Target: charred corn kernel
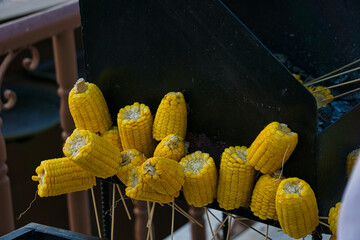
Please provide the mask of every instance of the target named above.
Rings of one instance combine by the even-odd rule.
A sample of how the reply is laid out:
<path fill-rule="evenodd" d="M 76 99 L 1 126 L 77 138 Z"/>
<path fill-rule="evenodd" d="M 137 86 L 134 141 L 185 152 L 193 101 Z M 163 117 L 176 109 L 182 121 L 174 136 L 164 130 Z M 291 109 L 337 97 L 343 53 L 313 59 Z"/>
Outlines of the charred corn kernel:
<path fill-rule="evenodd" d="M 88 83 L 82 78 L 80 78 L 72 89 L 69 94 L 69 100 L 68 98 L 70 112 L 73 118 L 76 128 L 83 130 L 90 130 L 90 131 L 103 133 L 112 127 L 112 122 L 108 107 L 104 97 L 100 89 L 96 85 L 92 83 Z"/>
<path fill-rule="evenodd" d="M 129 179 L 127 188 L 125 190 L 126 195 L 133 199 L 145 201 L 149 201 L 161 203 L 168 203 L 174 201 L 174 196 L 166 195 L 157 192 L 150 186 L 145 182 L 143 180 L 140 173 L 141 171 L 140 167 L 133 167 L 130 171 L 129 175 Z"/>
<path fill-rule="evenodd" d="M 346 164 L 346 169 L 347 177 L 349 177 L 357 159 L 360 157 L 360 148 L 359 148 L 355 150 L 354 150 L 348 154 Z"/>
<path fill-rule="evenodd" d="M 81 130 L 75 129 L 71 136 L 67 138 L 63 150 L 65 156 L 69 157 L 74 163 L 98 177 L 105 178 L 115 175 L 118 171 L 120 167 L 122 161 L 121 157 L 120 150 L 112 144 L 109 144 L 109 142 L 96 134 L 90 131 L 86 130 Z"/>
<path fill-rule="evenodd" d="M 96 179 L 94 175 L 78 166 L 66 157 L 62 157 L 64 158 L 59 158 L 47 160 L 42 161 L 40 165 L 36 169 L 37 176 L 32 176 L 32 181 L 39 181 L 38 188 L 38 196 L 43 197 L 55 196 L 67 193 L 79 191 L 86 190 L 97 184 L 96 183 Z"/>
<path fill-rule="evenodd" d="M 277 190 L 276 197 L 276 210 L 279 222 L 283 232 L 296 239 L 305 237 L 313 232 L 319 223 L 318 212 L 318 208 L 315 195 L 309 184 L 298 178 L 289 178 L 282 180 Z"/>
<path fill-rule="evenodd" d="M 101 137 L 102 137 L 110 142 L 122 151 L 123 151 L 123 149 L 121 143 L 120 137 L 118 129 L 118 127 L 114 126 L 109 130 L 102 134 Z"/>
<path fill-rule="evenodd" d="M 137 166 L 141 166 L 146 160 L 144 154 L 140 152 L 135 149 L 131 149 L 121 152 L 122 163 L 120 164 L 120 168 L 117 174 L 116 174 L 119 179 L 127 186 L 129 185 L 128 180 L 129 182 L 129 176 L 131 169 Z"/>
<path fill-rule="evenodd" d="M 247 157 L 249 164 L 255 167 L 255 169 L 260 171 L 265 174 L 270 174 L 281 168 L 282 166 L 288 159 L 292 153 L 296 146 L 298 141 L 298 137 L 297 133 L 293 132 L 288 128 L 286 124 L 276 122 L 272 122 L 265 127 L 260 133 L 252 144 L 248 150 Z"/>
<path fill-rule="evenodd" d="M 201 151 L 197 151 L 188 155 L 181 159 L 180 164 L 184 167 L 185 177 L 185 182 L 183 186 L 183 190 L 184 196 L 188 204 L 192 205 L 196 207 L 202 207 L 207 205 L 213 202 L 216 197 L 217 183 L 217 170 L 213 158 L 207 153 L 202 153 Z"/>
<path fill-rule="evenodd" d="M 306 87 L 312 94 L 315 98 L 317 103 L 317 108 L 326 107 L 327 104 L 333 101 L 334 97 L 331 93 L 330 89 L 326 87 L 322 86 L 318 86 L 316 87 L 308 86 L 310 87 Z"/>
<path fill-rule="evenodd" d="M 332 207 L 329 212 L 329 217 L 328 222 L 330 227 L 329 227 L 332 233 L 332 239 L 336 239 L 337 229 L 337 222 L 339 213 L 341 206 L 341 202 L 337 202 L 339 203 L 336 203 L 335 207 Z"/>
<path fill-rule="evenodd" d="M 144 181 L 149 185 L 157 192 L 163 194 L 177 197 L 185 181 L 184 176 L 184 168 L 176 161 L 171 159 L 159 157 L 148 158 L 142 165 L 141 170 L 141 175 Z"/>
<path fill-rule="evenodd" d="M 169 135 L 163 139 L 161 141 L 157 146 L 155 149 L 154 153 L 154 157 L 163 157 L 167 158 L 172 159 L 179 162 L 185 155 L 185 146 L 184 142 L 181 137 L 180 137 L 176 135 L 173 134 Z"/>
<path fill-rule="evenodd" d="M 138 104 L 140 103 L 136 102 L 132 105 L 126 106 L 120 110 L 117 116 L 118 127 L 123 149 L 126 150 L 131 149 L 135 149 L 143 153 L 148 157 L 152 157 L 155 146 L 155 142 L 152 136 L 152 131 L 153 119 L 149 107 L 143 104 Z"/>
<path fill-rule="evenodd" d="M 230 210 L 235 209 L 241 207 L 248 207 L 250 202 L 251 193 L 253 188 L 255 179 L 256 171 L 253 167 L 248 164 L 246 159 L 247 153 L 247 147 L 243 146 L 232 147 L 226 148 L 222 154 L 220 166 L 218 187 L 217 188 L 217 200 L 220 207 L 226 210 Z"/>
<path fill-rule="evenodd" d="M 171 134 L 175 134 L 184 139 L 186 134 L 187 124 L 187 114 L 186 103 L 183 94 L 180 92 L 168 92 L 163 98 L 157 110 L 154 121 L 153 132 L 153 137 L 158 141 L 160 141 L 167 136 Z"/>
<path fill-rule="evenodd" d="M 263 220 L 271 219 L 276 221 L 278 218 L 276 212 L 275 203 L 276 193 L 279 185 L 282 180 L 280 177 L 280 172 L 276 171 L 274 174 L 270 175 L 267 174 L 260 177 L 255 186 L 252 194 L 250 208 L 254 215 L 258 217 Z"/>

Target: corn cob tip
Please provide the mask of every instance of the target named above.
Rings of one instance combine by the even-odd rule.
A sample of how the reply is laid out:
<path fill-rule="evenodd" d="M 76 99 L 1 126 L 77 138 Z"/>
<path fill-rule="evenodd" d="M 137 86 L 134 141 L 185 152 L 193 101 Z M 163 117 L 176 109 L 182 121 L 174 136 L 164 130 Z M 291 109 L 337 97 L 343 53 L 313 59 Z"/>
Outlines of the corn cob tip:
<path fill-rule="evenodd" d="M 301 196 L 301 193 L 303 189 L 303 187 L 301 183 L 297 181 L 293 181 L 289 182 L 291 181 L 285 183 L 283 189 L 285 194 L 299 194 L 297 195 Z"/>
<path fill-rule="evenodd" d="M 78 79 L 74 86 L 74 91 L 76 94 L 79 93 L 83 93 L 88 89 L 87 84 L 84 79 L 85 78 L 81 78 L 79 79 Z"/>
<path fill-rule="evenodd" d="M 143 170 L 144 174 L 150 175 L 152 176 L 156 175 L 156 168 L 152 165 L 150 161 L 149 161 L 145 163 L 143 167 Z"/>
<path fill-rule="evenodd" d="M 66 140 L 68 143 L 69 148 L 68 149 L 69 152 L 66 152 L 66 155 L 69 155 L 73 157 L 74 158 L 76 158 L 77 155 L 80 154 L 80 149 L 88 144 L 87 141 L 86 137 L 81 134 L 80 131 L 76 130 L 73 134 L 74 137 L 73 138 L 69 138 Z"/>
<path fill-rule="evenodd" d="M 122 165 L 122 167 L 127 165 L 131 163 L 131 161 L 134 157 L 133 153 L 130 151 L 123 151 L 125 152 L 121 152 L 121 155 L 122 161 L 120 165 L 121 167 Z"/>

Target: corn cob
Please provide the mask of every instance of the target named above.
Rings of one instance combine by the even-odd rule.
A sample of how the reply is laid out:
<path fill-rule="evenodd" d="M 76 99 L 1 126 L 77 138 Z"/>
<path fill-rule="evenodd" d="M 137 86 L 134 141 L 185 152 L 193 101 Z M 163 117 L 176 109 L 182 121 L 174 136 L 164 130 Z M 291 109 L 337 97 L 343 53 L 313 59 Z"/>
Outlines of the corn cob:
<path fill-rule="evenodd" d="M 96 179 L 94 175 L 78 166 L 66 157 L 62 157 L 64 158 L 59 158 L 47 160 L 42 161 L 40 165 L 36 169 L 37 176 L 32 176 L 32 181 L 39 181 L 38 188 L 38 196 L 43 197 L 55 196 L 67 193 L 78 191 L 86 190 L 97 184 L 96 183 Z"/>
<path fill-rule="evenodd" d="M 123 149 L 121 143 L 120 137 L 119 134 L 118 128 L 116 125 L 109 130 L 102 134 L 101 137 L 102 137 L 110 142 L 118 148 L 122 153 Z"/>
<path fill-rule="evenodd" d="M 298 178 L 289 178 L 281 181 L 276 194 L 276 210 L 279 222 L 283 232 L 296 239 L 303 238 L 314 231 L 319 223 L 318 212 L 318 208 L 315 195 L 309 184 Z"/>
<path fill-rule="evenodd" d="M 302 80 L 300 75 L 298 74 L 293 74 L 295 73 L 291 74 L 301 83 L 303 83 L 303 80 Z"/>
<path fill-rule="evenodd" d="M 253 214 L 263 220 L 271 219 L 274 220 L 278 220 L 275 204 L 276 193 L 279 185 L 283 178 L 279 178 L 279 171 L 276 171 L 274 174 L 270 175 L 267 174 L 260 177 L 255 186 L 252 194 L 250 207 Z"/>
<path fill-rule="evenodd" d="M 270 174 L 281 168 L 283 164 L 287 161 L 290 156 L 295 148 L 298 141 L 298 137 L 297 133 L 293 132 L 288 128 L 286 124 L 276 122 L 272 122 L 265 127 L 260 133 L 252 144 L 248 150 L 247 156 L 249 164 L 255 167 L 255 169 L 260 171 L 265 174 Z"/>
<path fill-rule="evenodd" d="M 187 114 L 186 103 L 183 94 L 180 92 L 168 92 L 163 98 L 157 110 L 155 117 L 153 129 L 153 137 L 158 141 L 160 141 L 167 136 L 171 134 L 175 134 L 184 139 L 186 134 L 187 122 Z"/>
<path fill-rule="evenodd" d="M 329 212 L 329 217 L 328 222 L 330 226 L 331 227 L 329 227 L 332 233 L 332 235 L 330 239 L 336 239 L 337 229 L 337 222 L 339 213 L 341 206 L 341 202 L 337 202 L 339 203 L 336 203 L 335 207 L 332 207 Z"/>
<path fill-rule="evenodd" d="M 360 148 L 359 148 L 355 150 L 354 150 L 348 154 L 346 164 L 346 171 L 347 177 L 349 177 L 357 159 L 360 157 Z"/>
<path fill-rule="evenodd" d="M 149 185 L 157 192 L 166 195 L 173 196 L 177 197 L 185 181 L 184 176 L 184 169 L 178 162 L 171 159 L 159 157 L 150 158 L 143 163 L 141 169 L 141 175 L 144 181 Z"/>
<path fill-rule="evenodd" d="M 65 156 L 69 157 L 74 163 L 98 177 L 105 178 L 115 175 L 118 171 L 120 167 L 122 161 L 121 157 L 120 150 L 112 144 L 108 144 L 110 143 L 96 134 L 90 131 L 86 130 L 79 130 L 75 129 L 71 136 L 67 138 L 63 150 Z"/>
<path fill-rule="evenodd" d="M 172 159 L 179 162 L 185 155 L 185 146 L 184 142 L 181 137 L 179 137 L 176 135 L 170 134 L 172 135 L 169 135 L 163 139 L 161 141 L 157 146 L 155 149 L 154 153 L 154 157 L 162 157 Z"/>
<path fill-rule="evenodd" d="M 238 146 L 226 148 L 222 154 L 220 167 L 218 188 L 217 189 L 217 200 L 220 207 L 226 210 L 230 210 L 235 209 L 241 207 L 248 207 L 250 202 L 251 193 L 254 183 L 256 172 L 254 168 L 247 163 L 246 159 L 247 151 L 247 147 L 243 146 L 241 147 Z"/>
<path fill-rule="evenodd" d="M 317 108 L 326 107 L 327 104 L 333 101 L 334 97 L 331 92 L 328 88 L 323 86 L 319 86 L 315 87 L 309 86 L 310 87 L 306 87 L 312 94 L 315 98 L 317 103 Z"/>
<path fill-rule="evenodd" d="M 133 167 L 130 171 L 129 177 L 128 186 L 125 190 L 127 196 L 136 200 L 149 201 L 161 203 L 168 203 L 174 201 L 174 196 L 167 195 L 161 194 L 157 192 L 145 182 L 143 180 L 140 173 L 141 171 L 140 167 Z"/>
<path fill-rule="evenodd" d="M 76 128 L 83 130 L 89 130 L 97 133 L 98 132 L 103 133 L 108 130 L 112 126 L 112 122 L 108 107 L 103 95 L 100 89 L 94 84 L 85 82 L 84 78 L 80 78 L 72 89 L 69 94 L 69 100 L 68 98 L 70 112 L 72 116 L 75 123 Z"/>
<path fill-rule="evenodd" d="M 144 154 L 140 152 L 135 149 L 131 149 L 121 152 L 122 163 L 120 164 L 120 168 L 117 174 L 116 174 L 119 179 L 127 186 L 129 185 L 128 180 L 129 182 L 129 175 L 132 168 L 136 166 L 141 166 L 146 160 Z"/>
<path fill-rule="evenodd" d="M 152 157 L 155 146 L 155 142 L 152 136 L 152 129 L 153 119 L 149 107 L 143 104 L 139 104 L 137 101 L 133 105 L 129 105 L 121 109 L 118 114 L 117 119 L 120 137 L 122 144 L 123 150 L 135 149 L 143 153 L 148 157 Z"/>
<path fill-rule="evenodd" d="M 181 159 L 180 164 L 184 167 L 185 177 L 185 182 L 183 186 L 183 190 L 184 196 L 188 204 L 192 205 L 196 207 L 202 207 L 207 205 L 213 202 L 216 197 L 217 181 L 217 170 L 213 158 L 206 153 L 202 153 L 201 151 L 195 151 L 197 152 L 188 155 Z"/>

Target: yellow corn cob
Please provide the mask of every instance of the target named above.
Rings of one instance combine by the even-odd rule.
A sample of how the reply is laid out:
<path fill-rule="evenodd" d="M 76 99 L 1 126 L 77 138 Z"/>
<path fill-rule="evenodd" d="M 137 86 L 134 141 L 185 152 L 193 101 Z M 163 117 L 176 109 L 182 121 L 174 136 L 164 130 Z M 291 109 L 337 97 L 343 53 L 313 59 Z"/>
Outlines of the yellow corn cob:
<path fill-rule="evenodd" d="M 153 137 L 158 141 L 160 141 L 167 136 L 171 134 L 175 134 L 184 139 L 186 134 L 187 122 L 187 114 L 186 103 L 183 94 L 180 92 L 168 92 L 163 98 L 157 110 L 154 121 L 153 132 Z"/>
<path fill-rule="evenodd" d="M 348 154 L 346 164 L 346 171 L 347 177 L 349 177 L 353 168 L 354 164 L 355 166 L 356 161 L 360 156 L 360 148 L 359 148 L 355 150 L 354 150 Z"/>
<path fill-rule="evenodd" d="M 254 168 L 247 163 L 246 159 L 247 151 L 247 147 L 243 146 L 232 147 L 226 148 L 222 154 L 220 167 L 218 187 L 217 190 L 217 200 L 220 207 L 226 210 L 230 210 L 235 209 L 241 207 L 248 207 L 250 202 L 251 192 L 254 184 L 256 172 Z"/>
<path fill-rule="evenodd" d="M 269 219 L 276 220 L 278 219 L 276 212 L 275 202 L 276 194 L 279 185 L 283 178 L 279 178 L 279 171 L 276 171 L 274 174 L 270 175 L 267 174 L 260 177 L 255 186 L 252 194 L 250 207 L 253 214 L 263 220 Z"/>
<path fill-rule="evenodd" d="M 337 202 L 339 203 L 336 203 L 335 207 L 332 207 L 329 212 L 329 217 L 328 222 L 330 226 L 331 227 L 329 227 L 332 233 L 332 236 L 330 236 L 334 239 L 336 239 L 337 229 L 337 222 L 339 213 L 341 206 L 341 202 Z"/>
<path fill-rule="evenodd" d="M 213 158 L 207 153 L 203 153 L 200 151 L 195 151 L 197 152 L 188 155 L 181 159 L 180 164 L 184 167 L 185 177 L 185 182 L 183 186 L 183 190 L 184 196 L 188 204 L 192 205 L 196 207 L 202 207 L 207 205 L 213 202 L 216 197 L 217 181 L 217 170 Z"/>
<path fill-rule="evenodd" d="M 300 75 L 298 74 L 293 74 L 295 73 L 291 74 L 301 83 L 303 83 L 303 80 L 302 80 Z"/>
<path fill-rule="evenodd" d="M 281 181 L 276 194 L 276 210 L 279 222 L 283 232 L 294 238 L 305 238 L 306 236 L 314 231 L 319 223 L 318 212 L 318 208 L 315 195 L 309 184 L 298 178 L 289 178 Z"/>
<path fill-rule="evenodd" d="M 102 137 L 110 142 L 118 148 L 119 148 L 120 151 L 123 151 L 119 134 L 118 128 L 116 125 L 109 130 L 102 134 L 101 137 Z"/>
<path fill-rule="evenodd" d="M 184 168 L 176 161 L 171 159 L 159 157 L 154 157 L 146 160 L 142 165 L 141 170 L 141 174 L 143 181 L 149 185 L 157 192 L 166 195 L 173 196 L 177 197 L 185 181 L 184 176 Z"/>
<path fill-rule="evenodd" d="M 334 97 L 331 93 L 330 89 L 326 87 L 322 86 L 318 86 L 316 87 L 308 86 L 310 87 L 306 87 L 312 94 L 315 98 L 317 102 L 317 108 L 326 107 L 327 104 L 333 101 Z"/>
<path fill-rule="evenodd" d="M 169 135 L 163 139 L 161 141 L 157 146 L 155 149 L 154 153 L 154 157 L 163 157 L 175 160 L 176 161 L 180 161 L 185 155 L 185 146 L 184 142 L 181 137 L 179 137 L 176 135 L 170 134 L 172 135 Z"/>
<path fill-rule="evenodd" d="M 69 94 L 69 100 L 68 98 L 70 112 L 72 116 L 75 123 L 76 128 L 83 130 L 90 130 L 90 131 L 103 133 L 108 130 L 112 126 L 112 122 L 108 107 L 103 95 L 100 89 L 94 84 L 85 82 L 82 78 L 77 81 L 75 85 Z"/>
<path fill-rule="evenodd" d="M 127 186 L 129 185 L 128 180 L 129 182 L 129 176 L 131 169 L 135 167 L 136 166 L 141 166 L 146 160 L 144 154 L 140 152 L 135 149 L 130 149 L 125 151 L 121 152 L 122 163 L 120 164 L 120 168 L 117 174 L 116 174 L 119 179 Z"/>
<path fill-rule="evenodd" d="M 123 150 L 135 149 L 143 153 L 148 157 L 152 157 L 155 146 L 155 142 L 152 136 L 152 129 L 153 119 L 149 107 L 143 104 L 139 104 L 137 101 L 133 105 L 129 105 L 121 109 L 118 114 L 117 119 L 120 137 L 122 144 Z"/>
<path fill-rule="evenodd" d="M 86 130 L 79 130 L 75 129 L 71 136 L 67 138 L 63 150 L 65 156 L 69 157 L 74 163 L 98 177 L 105 178 L 115 175 L 118 171 L 120 167 L 122 161 L 121 157 L 120 150 L 112 144 L 108 144 L 110 143 L 96 134 L 90 131 Z"/>
<path fill-rule="evenodd" d="M 145 201 L 149 201 L 161 203 L 166 203 L 173 202 L 174 200 L 174 196 L 167 195 L 161 194 L 157 192 L 145 182 L 143 180 L 140 173 L 141 170 L 140 167 L 133 167 L 130 171 L 128 184 L 129 183 L 128 187 L 125 189 L 126 195 L 133 199 Z"/>
<path fill-rule="evenodd" d="M 281 168 L 282 166 L 288 159 L 292 153 L 296 146 L 298 141 L 298 137 L 297 133 L 293 132 L 288 128 L 286 124 L 276 122 L 272 122 L 265 127 L 260 133 L 252 144 L 248 150 L 247 156 L 249 164 L 255 167 L 255 169 L 260 171 L 265 174 L 270 174 Z"/>
<path fill-rule="evenodd" d="M 64 158 L 59 158 L 47 160 L 42 161 L 40 165 L 36 169 L 37 176 L 32 176 L 32 181 L 39 181 L 38 188 L 38 196 L 43 197 L 55 196 L 67 193 L 78 191 L 86 190 L 97 184 L 96 183 L 96 179 L 94 175 L 78 166 L 66 157 L 62 157 Z"/>

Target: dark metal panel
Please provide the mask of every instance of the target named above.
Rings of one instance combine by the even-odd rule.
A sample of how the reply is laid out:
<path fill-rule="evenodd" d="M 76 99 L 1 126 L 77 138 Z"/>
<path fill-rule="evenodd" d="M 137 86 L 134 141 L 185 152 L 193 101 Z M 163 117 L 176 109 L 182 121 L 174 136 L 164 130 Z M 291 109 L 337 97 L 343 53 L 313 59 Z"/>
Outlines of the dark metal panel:
<path fill-rule="evenodd" d="M 360 33 L 359 29 L 360 21 L 359 15 L 360 9 L 360 1 L 354 0 L 329 0 L 323 1 L 319 0 L 285 1 L 275 1 L 259 0 L 255 1 L 247 0 L 223 0 L 234 12 L 254 33 L 273 53 L 280 53 L 289 58 L 293 65 L 301 68 L 314 76 L 320 76 L 335 69 L 359 58 L 360 54 L 359 42 L 360 40 Z"/>
<path fill-rule="evenodd" d="M 98 84 L 104 93 L 114 120 L 119 109 L 128 104 L 138 101 L 149 105 L 154 115 L 164 94 L 170 91 L 183 91 L 189 107 L 188 136 L 192 150 L 202 150 L 210 153 L 218 164 L 224 148 L 233 145 L 250 145 L 257 135 L 269 122 L 276 121 L 287 123 L 292 130 L 299 133 L 299 143 L 294 153 L 285 166 L 285 176 L 297 176 L 306 180 L 316 189 L 316 136 L 317 112 L 315 102 L 312 96 L 272 55 L 245 26 L 231 12 L 221 1 L 209 0 L 199 2 L 193 1 L 171 1 L 167 0 L 147 1 L 103 1 L 87 0 L 80 2 L 83 30 L 87 79 Z"/>
<path fill-rule="evenodd" d="M 337 202 L 341 201 L 343 192 L 347 182 L 346 171 L 346 159 L 348 154 L 352 151 L 360 147 L 359 123 L 360 121 L 360 104 L 346 114 L 339 120 L 319 134 L 319 161 L 318 159 L 319 168 L 317 176 L 318 178 L 318 194 L 317 198 L 319 206 L 320 216 L 327 216 L 329 211 Z"/>

